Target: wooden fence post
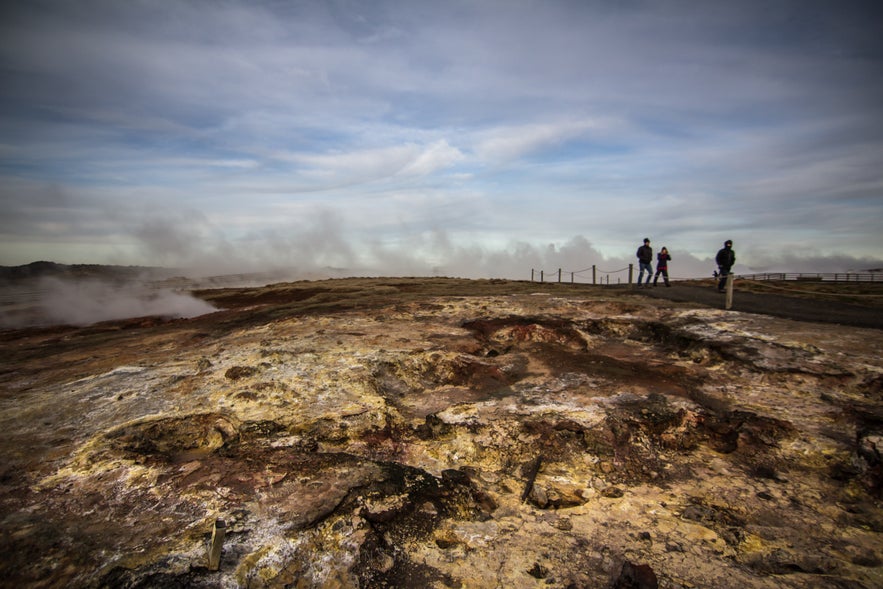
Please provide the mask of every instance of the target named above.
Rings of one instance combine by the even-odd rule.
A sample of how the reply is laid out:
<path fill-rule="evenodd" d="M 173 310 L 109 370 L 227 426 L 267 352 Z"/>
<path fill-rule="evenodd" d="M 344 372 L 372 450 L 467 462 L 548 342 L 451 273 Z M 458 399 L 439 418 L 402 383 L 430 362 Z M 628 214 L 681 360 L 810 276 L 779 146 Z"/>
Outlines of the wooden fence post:
<path fill-rule="evenodd" d="M 217 519 L 214 524 L 208 556 L 208 569 L 216 572 L 219 568 L 222 549 L 225 536 L 226 525 L 223 520 Z"/>
<path fill-rule="evenodd" d="M 544 270 L 540 270 L 540 282 L 543 283 L 544 281 Z"/>
<path fill-rule="evenodd" d="M 593 265 L 592 268 L 592 284 L 595 285 L 596 283 L 596 265 Z"/>
<path fill-rule="evenodd" d="M 558 273 L 558 283 L 561 283 L 562 281 L 562 270 L 563 269 L 559 268 Z"/>
<path fill-rule="evenodd" d="M 633 263 L 630 263 L 629 266 L 628 282 L 630 286 L 633 284 Z"/>
<path fill-rule="evenodd" d="M 734 276 L 732 272 L 727 275 L 726 286 L 726 294 L 725 309 L 727 310 L 731 309 L 733 300 L 733 290 Z"/>

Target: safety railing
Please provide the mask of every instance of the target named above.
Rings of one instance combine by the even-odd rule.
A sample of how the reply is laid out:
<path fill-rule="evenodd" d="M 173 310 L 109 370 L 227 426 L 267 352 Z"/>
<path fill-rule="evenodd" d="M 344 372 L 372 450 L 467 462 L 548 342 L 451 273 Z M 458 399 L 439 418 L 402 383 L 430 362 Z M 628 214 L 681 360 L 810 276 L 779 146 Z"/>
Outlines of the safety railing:
<path fill-rule="evenodd" d="M 608 270 L 600 269 L 595 265 L 579 270 L 572 271 L 559 268 L 551 271 L 540 269 L 531 269 L 531 282 L 563 282 L 606 285 L 613 284 L 632 284 L 634 280 L 634 265 L 630 264 L 626 267 L 614 270 Z M 824 282 L 883 282 L 883 271 L 864 272 L 820 273 L 772 273 L 740 274 L 735 277 L 744 280 L 767 281 Z M 671 277 L 670 280 L 691 280 L 688 278 L 681 278 Z M 611 282 L 611 276 L 615 278 L 615 282 Z"/>
<path fill-rule="evenodd" d="M 874 272 L 819 273 L 767 273 L 744 275 L 739 275 L 739 279 L 762 281 L 800 281 L 815 282 L 819 281 L 826 282 L 883 282 L 883 272 L 874 271 Z"/>
<path fill-rule="evenodd" d="M 595 265 L 579 270 L 572 271 L 560 269 L 549 271 L 538 269 L 531 269 L 531 282 L 563 282 L 607 285 L 611 284 L 611 274 L 616 278 L 615 284 L 623 284 L 623 278 L 627 278 L 625 284 L 632 284 L 634 268 L 631 263 L 628 267 L 615 270 L 608 270 L 600 269 Z M 622 275 L 627 272 L 627 276 Z"/>

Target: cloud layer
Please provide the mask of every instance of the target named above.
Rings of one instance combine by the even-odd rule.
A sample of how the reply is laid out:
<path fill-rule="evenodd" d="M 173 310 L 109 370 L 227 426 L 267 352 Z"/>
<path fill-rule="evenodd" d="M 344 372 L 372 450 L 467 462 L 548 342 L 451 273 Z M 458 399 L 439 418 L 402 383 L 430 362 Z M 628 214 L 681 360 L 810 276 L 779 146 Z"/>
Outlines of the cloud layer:
<path fill-rule="evenodd" d="M 883 11 L 875 1 L 742 3 L 555 1 L 417 2 L 123 2 L 88 0 L 75 3 L 37 1 L 0 8 L 0 264 L 21 264 L 36 260 L 199 267 L 213 273 L 278 267 L 363 269 L 383 273 L 523 276 L 540 263 L 576 269 L 631 261 L 644 235 L 672 251 L 684 274 L 706 275 L 709 260 L 726 237 L 735 240 L 742 268 L 838 270 L 883 266 L 883 47 L 878 39 Z"/>

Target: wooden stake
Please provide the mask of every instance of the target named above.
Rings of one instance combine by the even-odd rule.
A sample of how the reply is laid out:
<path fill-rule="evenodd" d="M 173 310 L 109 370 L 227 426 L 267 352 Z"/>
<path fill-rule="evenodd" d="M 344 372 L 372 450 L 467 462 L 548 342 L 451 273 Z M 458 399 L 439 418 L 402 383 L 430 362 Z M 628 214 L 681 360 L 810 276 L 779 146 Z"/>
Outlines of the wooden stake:
<path fill-rule="evenodd" d="M 733 301 L 734 280 L 734 276 L 731 272 L 727 275 L 726 286 L 726 296 L 725 309 L 727 310 L 731 309 Z"/>
<path fill-rule="evenodd" d="M 219 569 L 221 553 L 226 531 L 226 523 L 219 519 L 215 521 L 208 556 L 208 569 L 215 572 Z"/>
<path fill-rule="evenodd" d="M 540 453 L 535 460 L 527 468 L 527 479 L 524 490 L 521 497 L 521 501 L 524 502 L 530 494 L 539 471 L 542 464 L 543 457 Z"/>

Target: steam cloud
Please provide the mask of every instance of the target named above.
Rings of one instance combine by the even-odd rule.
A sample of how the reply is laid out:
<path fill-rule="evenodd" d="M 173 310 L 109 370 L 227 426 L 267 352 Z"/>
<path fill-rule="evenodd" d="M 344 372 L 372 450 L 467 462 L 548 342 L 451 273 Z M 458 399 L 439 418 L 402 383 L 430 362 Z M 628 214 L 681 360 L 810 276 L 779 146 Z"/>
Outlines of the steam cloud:
<path fill-rule="evenodd" d="M 585 236 L 577 235 L 556 243 L 540 244 L 514 240 L 508 243 L 482 244 L 470 242 L 461 235 L 441 228 L 429 229 L 424 226 L 402 226 L 394 238 L 385 240 L 358 230 L 357 224 L 340 209 L 318 208 L 297 220 L 271 230 L 257 231 L 233 240 L 205 217 L 198 214 L 154 216 L 129 231 L 138 239 L 143 261 L 151 265 L 186 267 L 185 274 L 190 277 L 246 273 L 287 271 L 286 280 L 352 276 L 450 276 L 470 278 L 530 279 L 531 270 L 544 270 L 548 278 L 560 268 L 568 281 L 570 272 L 588 271 L 576 275 L 575 282 L 591 282 L 593 265 L 601 275 L 610 273 L 611 283 L 628 278 L 621 270 L 637 262 L 634 254 L 645 233 L 637 234 L 624 253 L 613 255 L 599 249 Z M 859 271 L 883 266 L 880 258 L 856 257 L 817 250 L 798 244 L 771 251 L 739 234 L 725 234 L 699 247 L 707 248 L 698 256 L 675 236 L 657 236 L 650 232 L 654 251 L 666 245 L 673 258 L 669 268 L 673 279 L 709 277 L 715 269 L 714 256 L 725 238 L 735 238 L 737 254 L 736 273 L 777 272 L 834 272 Z"/>
<path fill-rule="evenodd" d="M 157 316 L 179 318 L 188 318 L 216 311 L 215 307 L 202 300 L 166 289 L 154 289 L 145 285 L 131 284 L 116 285 L 94 280 L 73 282 L 50 278 L 41 281 L 39 301 L 41 319 L 45 322 L 78 325 L 88 325 L 96 322 L 146 316 Z"/>

